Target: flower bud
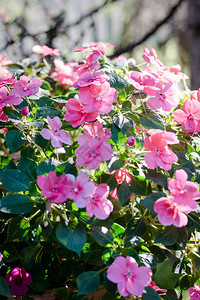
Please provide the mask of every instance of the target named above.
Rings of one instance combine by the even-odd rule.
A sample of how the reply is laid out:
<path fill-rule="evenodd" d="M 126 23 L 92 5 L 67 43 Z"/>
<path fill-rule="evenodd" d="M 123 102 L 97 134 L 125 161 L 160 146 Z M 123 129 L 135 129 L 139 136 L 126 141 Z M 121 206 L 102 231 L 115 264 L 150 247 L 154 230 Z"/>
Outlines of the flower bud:
<path fill-rule="evenodd" d="M 29 110 L 28 107 L 23 107 L 21 111 L 21 113 L 23 116 L 27 116 L 29 114 Z"/>
<path fill-rule="evenodd" d="M 127 143 L 129 146 L 134 146 L 135 144 L 135 138 L 131 136 L 129 138 L 128 136 Z"/>

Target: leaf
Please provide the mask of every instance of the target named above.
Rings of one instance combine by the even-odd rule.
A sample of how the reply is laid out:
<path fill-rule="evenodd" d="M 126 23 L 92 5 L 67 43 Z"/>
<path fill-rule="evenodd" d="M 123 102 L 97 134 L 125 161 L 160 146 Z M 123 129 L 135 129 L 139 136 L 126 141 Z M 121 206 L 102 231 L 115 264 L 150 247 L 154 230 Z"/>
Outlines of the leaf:
<path fill-rule="evenodd" d="M 15 130 L 11 130 L 7 132 L 5 137 L 7 145 L 7 146 L 11 151 L 13 153 L 17 150 L 23 145 L 24 145 L 26 141 L 23 137 L 23 135 L 22 133 Z"/>
<path fill-rule="evenodd" d="M 65 162 L 61 164 L 56 167 L 56 171 L 63 173 L 64 172 L 66 174 L 71 174 L 75 176 L 77 176 L 77 169 L 75 165 L 76 164 L 72 164 L 68 162 Z"/>
<path fill-rule="evenodd" d="M 10 170 L 2 171 L 0 175 L 2 184 L 8 191 L 13 192 L 25 191 L 29 189 L 29 180 L 27 176 L 23 171 L 14 169 L 8 169 Z"/>
<path fill-rule="evenodd" d="M 100 285 L 100 281 L 99 272 L 91 271 L 87 272 L 85 272 L 80 274 L 77 279 L 78 293 L 79 295 L 84 294 L 89 294 L 94 292 L 98 289 Z"/>
<path fill-rule="evenodd" d="M 160 173 L 154 172 L 151 173 L 146 176 L 146 180 L 150 180 L 165 188 L 166 190 L 167 188 L 167 177 L 164 175 Z"/>
<path fill-rule="evenodd" d="M 114 124 L 120 128 L 122 133 L 123 133 L 124 136 L 128 130 L 128 129 L 133 127 L 133 121 L 127 118 L 121 114 L 117 115 L 116 114 L 113 118 L 113 120 Z"/>
<path fill-rule="evenodd" d="M 42 175 L 46 173 L 48 173 L 55 170 L 56 168 L 56 163 L 53 159 L 49 160 L 48 159 L 42 162 L 37 166 L 36 171 L 38 175 Z"/>
<path fill-rule="evenodd" d="M 127 81 L 125 81 L 122 77 L 117 74 L 113 72 L 109 72 L 111 73 L 107 73 L 107 74 L 110 78 L 109 82 L 111 87 L 116 88 L 114 89 L 119 90 L 125 88 L 127 85 Z"/>
<path fill-rule="evenodd" d="M 166 197 L 166 194 L 162 192 L 157 192 L 159 193 L 153 193 L 148 195 L 144 200 L 140 202 L 140 204 L 152 212 L 155 213 L 154 209 L 153 209 L 155 201 L 160 198 L 162 197 Z"/>
<path fill-rule="evenodd" d="M 91 233 L 90 231 L 91 236 L 95 239 L 98 244 L 105 247 L 108 244 L 112 244 L 113 242 L 113 236 L 110 231 L 109 231 L 107 227 L 103 226 L 94 226 L 93 228 L 92 226 Z"/>
<path fill-rule="evenodd" d="M 160 300 L 160 298 L 157 292 L 151 287 L 147 286 L 145 289 L 144 293 L 142 295 L 143 300 Z"/>
<path fill-rule="evenodd" d="M 156 235 L 154 243 L 159 243 L 164 245 L 167 246 L 173 245 L 177 240 L 177 230 L 174 226 L 170 226 L 163 230 L 158 230 Z"/>
<path fill-rule="evenodd" d="M 10 120 L 13 122 L 18 122 L 20 121 L 22 117 L 21 113 L 16 110 L 15 110 L 10 107 L 7 107 L 7 106 L 3 108 L 3 110 L 6 115 L 9 119 Z"/>
<path fill-rule="evenodd" d="M 52 91 L 52 88 L 50 84 L 48 83 L 50 82 L 48 82 L 44 80 L 43 80 L 42 84 L 40 88 L 46 90 Z"/>
<path fill-rule="evenodd" d="M 4 261 L 6 264 L 14 261 L 20 259 L 20 256 L 17 250 L 13 245 L 14 244 L 9 243 L 5 243 L 2 245 L 0 245 L 0 251 L 3 255 Z"/>
<path fill-rule="evenodd" d="M 60 223 L 57 228 L 56 231 L 56 236 L 59 242 L 64 246 L 70 250 L 74 251 L 75 252 L 80 256 L 81 251 L 87 240 L 86 232 L 82 227 L 82 226 L 78 224 L 78 225 L 72 222 L 67 225 L 63 223 Z"/>
<path fill-rule="evenodd" d="M 18 169 L 24 172 L 28 176 L 29 180 L 34 181 L 36 176 L 36 171 L 37 163 L 33 160 L 27 157 L 21 157 L 19 162 L 17 166 Z"/>
<path fill-rule="evenodd" d="M 45 107 L 38 108 L 37 112 L 36 113 L 36 118 L 47 118 L 48 115 L 50 118 L 54 118 L 55 116 L 59 116 L 59 117 L 61 116 L 61 112 L 54 107 L 50 106 L 43 106 Z"/>
<path fill-rule="evenodd" d="M 52 100 L 57 103 L 65 103 L 63 104 L 67 103 L 67 102 L 69 98 L 70 97 L 64 96 L 55 96 L 57 97 L 53 97 Z"/>
<path fill-rule="evenodd" d="M 175 262 L 167 260 L 157 265 L 157 269 L 155 275 L 154 275 L 152 280 L 156 282 L 156 283 L 160 288 L 169 289 L 173 289 L 176 285 L 176 283 L 180 276 L 182 276 L 182 274 L 176 274 L 172 272 L 172 268 L 174 263 Z"/>
<path fill-rule="evenodd" d="M 17 214 L 21 214 L 29 212 L 32 208 L 35 203 L 38 203 L 35 201 L 33 201 L 27 197 L 23 195 L 19 194 L 9 194 L 1 199 L 0 202 L 0 211 L 6 213 Z"/>
<path fill-rule="evenodd" d="M 160 129 L 164 130 L 163 121 L 163 119 L 158 115 L 154 113 L 147 113 L 147 115 L 143 116 L 140 117 L 140 122 L 145 128 L 150 129 Z"/>
<path fill-rule="evenodd" d="M 148 191 L 147 189 L 148 185 L 147 187 L 147 181 L 143 180 L 145 181 L 141 181 L 137 178 L 138 177 L 132 176 L 132 181 L 130 183 L 131 189 L 134 194 L 142 196 L 146 195 Z"/>
<path fill-rule="evenodd" d="M 117 143 L 118 139 L 118 137 L 120 130 L 113 122 L 111 129 L 112 137 L 113 142 L 116 143 Z"/>
<path fill-rule="evenodd" d="M 130 221 L 128 224 L 125 232 L 126 236 L 125 243 L 127 247 L 137 244 L 138 240 L 138 236 L 141 237 L 147 232 L 147 228 L 145 223 L 143 219 L 142 218 L 138 220 L 135 219 Z"/>
<path fill-rule="evenodd" d="M 38 99 L 33 101 L 37 104 L 35 105 L 38 105 L 40 107 L 49 106 L 53 106 L 53 103 L 51 99 L 47 97 L 43 97 L 45 96 L 42 97 Z"/>
<path fill-rule="evenodd" d="M 117 195 L 122 206 L 125 202 L 126 202 L 131 195 L 132 191 L 129 184 L 125 181 L 122 182 L 122 183 L 118 185 L 117 190 Z"/>
<path fill-rule="evenodd" d="M 5 279 L 1 276 L 0 277 L 0 295 L 2 295 L 10 299 L 13 299 L 10 293 L 10 291 L 7 283 Z"/>
<path fill-rule="evenodd" d="M 110 191 L 112 191 L 118 186 L 115 176 L 115 174 L 110 174 L 112 175 L 106 174 L 102 174 L 101 177 L 101 183 L 108 183 L 106 184 L 110 187 Z"/>
<path fill-rule="evenodd" d="M 118 159 L 117 160 L 114 156 L 110 161 L 106 162 L 108 163 L 108 168 L 110 172 L 115 171 L 113 170 L 118 170 L 123 167 L 124 163 L 122 160 Z"/>

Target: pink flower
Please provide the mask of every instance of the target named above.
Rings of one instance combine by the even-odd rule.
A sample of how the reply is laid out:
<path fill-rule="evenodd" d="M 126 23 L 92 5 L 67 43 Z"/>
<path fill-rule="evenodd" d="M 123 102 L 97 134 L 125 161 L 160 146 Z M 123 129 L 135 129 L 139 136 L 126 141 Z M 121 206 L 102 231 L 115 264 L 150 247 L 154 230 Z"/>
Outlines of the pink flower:
<path fill-rule="evenodd" d="M 129 136 L 126 142 L 127 142 L 128 145 L 132 147 L 133 146 L 135 145 L 135 138 L 131 136 Z"/>
<path fill-rule="evenodd" d="M 24 268 L 19 268 L 15 267 L 17 268 L 12 269 L 10 273 L 6 274 L 5 279 L 10 288 L 10 291 L 11 295 L 16 296 L 20 296 L 25 295 L 28 291 L 28 287 L 26 287 L 32 283 L 32 279 L 31 275 L 27 272 L 26 272 Z"/>
<path fill-rule="evenodd" d="M 83 126 L 83 130 L 84 134 L 79 135 L 78 140 L 80 146 L 81 144 L 81 146 L 89 142 L 94 139 L 96 139 L 103 142 L 107 142 L 111 137 L 112 135 L 109 129 L 107 128 L 103 129 L 103 125 L 98 121 L 97 121 L 93 123 L 86 124 Z"/>
<path fill-rule="evenodd" d="M 47 117 L 47 119 L 49 126 L 52 128 L 50 129 L 43 128 L 40 133 L 43 138 L 49 140 L 51 140 L 51 144 L 54 148 L 58 148 L 62 147 L 62 143 L 70 145 L 72 145 L 72 143 L 70 135 L 64 130 L 58 130 L 62 127 L 62 123 L 58 116 L 51 119 L 48 115 Z"/>
<path fill-rule="evenodd" d="M 107 45 L 103 42 L 97 42 L 99 43 L 92 42 L 88 43 L 88 46 L 78 47 L 77 46 L 75 51 L 78 52 L 97 51 L 102 55 L 104 55 L 106 47 L 107 48 L 113 48 L 114 46 L 115 45 L 107 44 Z"/>
<path fill-rule="evenodd" d="M 97 85 L 93 84 L 89 87 L 84 87 L 80 88 L 79 93 L 79 98 L 82 103 L 83 103 L 83 110 L 89 113 L 90 112 L 98 111 L 99 114 L 106 114 L 110 112 L 112 108 L 112 103 L 116 101 L 117 97 L 117 93 L 116 89 L 110 87 L 110 85 L 107 81 L 101 84 L 103 85 Z"/>
<path fill-rule="evenodd" d="M 163 130 L 157 129 L 151 129 L 146 133 L 151 134 L 153 134 L 160 133 L 162 138 L 165 140 L 166 140 L 167 144 L 178 144 L 179 142 L 179 141 L 175 133 L 171 132 L 167 132 Z"/>
<path fill-rule="evenodd" d="M 37 179 L 37 184 L 41 191 L 42 196 L 46 197 L 47 198 L 52 202 L 57 204 L 62 203 L 66 201 L 68 197 L 68 193 L 71 188 L 71 182 L 65 174 L 63 174 L 59 177 L 58 178 L 55 171 L 51 171 L 48 175 L 48 176 L 43 175 L 39 175 Z"/>
<path fill-rule="evenodd" d="M 145 287 L 149 285 L 151 281 L 152 272 L 148 267 L 144 266 L 139 267 L 136 261 L 133 257 L 126 257 L 118 256 L 114 261 L 112 265 L 107 269 L 107 278 L 111 281 L 117 284 L 117 286 L 120 296 L 121 294 L 124 298 L 131 294 L 137 297 L 142 295 L 144 291 Z"/>
<path fill-rule="evenodd" d="M 172 163 L 177 163 L 178 159 L 177 155 L 173 152 L 169 146 L 167 146 L 168 140 L 164 139 L 162 133 L 157 133 L 149 137 L 146 137 L 144 141 L 144 148 L 150 151 L 151 152 L 146 153 L 144 158 L 146 163 L 150 169 L 154 169 L 157 166 L 165 170 L 170 170 L 172 166 Z"/>
<path fill-rule="evenodd" d="M 76 68 L 76 70 L 79 76 L 84 73 L 87 72 L 93 72 L 91 71 L 96 70 L 100 68 L 100 64 L 97 61 L 101 55 L 102 54 L 98 53 L 100 52 L 95 50 L 94 52 L 87 57 L 85 63 L 83 63 Z"/>
<path fill-rule="evenodd" d="M 199 285 L 195 283 L 194 284 L 194 288 L 192 287 L 188 289 L 188 290 L 190 297 L 191 300 L 200 300 L 200 285 Z"/>
<path fill-rule="evenodd" d="M 150 51 L 148 48 L 144 48 L 144 55 L 143 53 L 142 58 L 148 63 L 153 63 L 157 61 L 157 55 L 155 49 L 152 48 Z"/>
<path fill-rule="evenodd" d="M 64 64 L 62 60 L 58 59 L 55 59 L 54 62 L 55 66 L 55 70 L 51 75 L 51 77 L 56 78 L 60 84 L 65 85 L 71 86 L 77 81 L 78 77 L 78 75 L 76 71 L 75 70 L 76 65 L 77 67 L 77 63 L 70 63 Z"/>
<path fill-rule="evenodd" d="M 151 281 L 149 285 L 151 287 L 155 290 L 155 291 L 160 292 L 166 293 L 168 291 L 165 289 L 161 289 L 158 287 L 154 281 Z"/>
<path fill-rule="evenodd" d="M 95 183 L 89 180 L 89 176 L 85 171 L 81 171 L 80 169 L 78 176 L 75 178 L 73 175 L 69 174 L 65 175 L 67 176 L 70 187 L 70 189 L 67 196 L 68 198 L 69 199 L 74 200 L 75 205 L 80 208 L 82 208 L 86 207 L 89 203 L 90 199 L 89 197 L 93 194 L 95 187 Z"/>
<path fill-rule="evenodd" d="M 2 261 L 3 255 L 0 251 L 0 263 Z"/>
<path fill-rule="evenodd" d="M 115 177 L 118 185 L 121 184 L 125 179 L 128 184 L 132 181 L 132 178 L 130 174 L 124 170 L 120 169 L 115 172 Z M 119 200 L 117 193 L 117 188 L 114 189 L 114 190 L 110 192 L 111 197 L 115 200 Z M 130 197 L 134 194 L 131 194 L 129 198 L 132 198 Z M 114 172 L 115 171 L 111 172 L 114 173 Z"/>
<path fill-rule="evenodd" d="M 182 125 L 183 129 L 187 132 L 192 132 L 196 133 L 200 131 L 200 102 L 194 100 L 192 101 L 189 99 L 188 99 L 184 102 L 183 106 L 183 110 L 179 109 L 174 112 L 174 121 Z"/>
<path fill-rule="evenodd" d="M 2 108 L 0 108 L 0 120 L 3 120 L 8 121 L 9 120 L 7 116 L 5 114 Z"/>
<path fill-rule="evenodd" d="M 6 106 L 7 104 L 18 105 L 22 102 L 23 102 L 23 99 L 18 95 L 8 95 L 8 89 L 6 87 L 2 87 L 1 89 L 0 87 L 0 108 L 2 108 Z"/>
<path fill-rule="evenodd" d="M 2 87 L 6 87 L 8 85 L 13 85 L 16 81 L 15 77 L 14 76 L 12 77 L 7 78 L 5 77 L 1 78 L 0 83 L 0 89 Z"/>
<path fill-rule="evenodd" d="M 19 81 L 18 81 L 12 85 L 12 89 L 10 93 L 11 95 L 15 95 L 16 94 L 22 97 L 26 97 L 28 96 L 35 95 L 39 90 L 39 88 L 42 84 L 41 80 L 37 79 L 32 80 L 29 84 L 29 79 L 28 77 L 23 75 L 24 76 L 21 76 Z"/>
<path fill-rule="evenodd" d="M 158 87 L 156 86 L 156 82 L 153 76 L 148 72 L 140 73 L 142 72 L 133 71 L 132 72 L 128 74 L 128 78 L 130 82 L 136 89 L 144 92 L 148 94 L 154 94 L 157 89 L 158 91 Z"/>
<path fill-rule="evenodd" d="M 29 113 L 29 108 L 27 107 L 23 107 L 21 111 L 21 113 L 23 116 L 27 116 Z"/>
<path fill-rule="evenodd" d="M 113 210 L 113 205 L 111 201 L 106 198 L 109 196 L 110 189 L 108 185 L 104 183 L 102 183 L 95 187 L 94 193 L 91 195 L 90 196 L 89 202 L 86 207 L 86 211 L 89 217 L 93 217 L 94 216 L 98 218 L 99 219 L 103 220 L 109 217 L 110 214 Z"/>
<path fill-rule="evenodd" d="M 197 92 L 192 92 L 190 98 L 192 100 L 198 100 L 196 101 L 200 102 L 200 87 Z"/>
<path fill-rule="evenodd" d="M 73 127 L 76 127 L 82 125 L 86 122 L 95 121 L 98 116 L 99 115 L 97 111 L 96 111 L 89 113 L 85 112 L 83 108 L 83 106 L 78 100 L 74 98 L 70 98 L 66 104 L 66 107 L 67 111 L 65 114 L 64 119 L 69 122 L 70 122 Z"/>
<path fill-rule="evenodd" d="M 40 45 L 36 45 L 32 47 L 32 51 L 43 56 L 43 57 L 48 55 L 53 56 L 60 56 L 60 52 L 59 49 L 57 49 L 49 48 L 49 47 L 45 45 L 41 46 Z"/>
<path fill-rule="evenodd" d="M 91 73 L 89 71 L 81 74 L 77 81 L 73 84 L 73 87 L 77 88 L 84 87 L 88 86 L 92 84 L 101 86 L 105 81 L 109 81 L 110 78 L 106 74 L 101 72 L 97 72 Z"/>
<path fill-rule="evenodd" d="M 164 89 L 160 83 L 157 83 L 157 86 L 159 89 L 155 91 L 154 95 L 148 99 L 147 104 L 148 107 L 153 110 L 161 109 L 166 112 L 168 112 L 170 111 L 178 105 L 179 101 L 175 87 L 175 85 L 171 82 L 169 82 L 165 84 Z"/>
<path fill-rule="evenodd" d="M 184 205 L 186 209 L 187 207 L 187 213 L 189 213 L 198 207 L 196 200 L 200 199 L 200 192 L 198 192 L 196 184 L 187 180 L 188 176 L 186 172 L 184 170 L 180 169 L 175 171 L 175 179 L 169 179 L 168 184 L 168 189 L 170 190 L 170 194 L 174 197 L 174 202 L 179 203 L 177 204 Z"/>
<path fill-rule="evenodd" d="M 188 208 L 185 206 L 180 204 L 180 205 L 175 202 L 173 196 L 168 196 L 170 197 L 162 197 L 155 201 L 154 206 L 154 211 L 159 215 L 157 215 L 159 222 L 163 225 L 168 226 L 173 225 L 177 227 L 182 227 L 187 225 L 188 221 L 188 219 L 185 213 L 188 213 Z"/>
<path fill-rule="evenodd" d="M 75 152 L 76 157 L 77 155 L 76 166 L 79 167 L 85 165 L 90 169 L 96 169 L 101 163 L 102 162 L 111 159 L 113 151 L 110 144 L 105 142 L 103 142 L 97 139 L 91 139 L 90 141 L 78 147 L 76 151 Z"/>

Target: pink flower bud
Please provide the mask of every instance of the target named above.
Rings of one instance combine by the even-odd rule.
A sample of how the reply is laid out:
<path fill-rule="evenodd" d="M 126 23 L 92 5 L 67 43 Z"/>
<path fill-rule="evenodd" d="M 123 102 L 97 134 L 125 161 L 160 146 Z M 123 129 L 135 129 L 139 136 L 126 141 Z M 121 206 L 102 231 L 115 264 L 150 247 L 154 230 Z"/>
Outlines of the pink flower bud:
<path fill-rule="evenodd" d="M 135 137 L 134 139 L 131 135 L 129 138 L 128 136 L 127 143 L 129 146 L 134 146 L 135 144 Z"/>
<path fill-rule="evenodd" d="M 29 110 L 28 107 L 23 107 L 21 111 L 21 113 L 23 116 L 27 116 L 29 114 Z"/>

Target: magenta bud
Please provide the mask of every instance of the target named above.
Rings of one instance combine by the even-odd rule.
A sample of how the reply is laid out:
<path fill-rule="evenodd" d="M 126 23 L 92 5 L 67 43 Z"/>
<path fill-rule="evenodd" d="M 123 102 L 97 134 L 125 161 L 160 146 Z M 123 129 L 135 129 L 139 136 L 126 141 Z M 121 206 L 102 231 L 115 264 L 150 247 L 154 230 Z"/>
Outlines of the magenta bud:
<path fill-rule="evenodd" d="M 135 144 L 135 138 L 130 136 L 129 138 L 128 136 L 127 143 L 129 146 L 134 146 Z"/>
<path fill-rule="evenodd" d="M 29 110 L 28 107 L 23 107 L 21 111 L 21 113 L 23 116 L 27 116 L 29 114 Z"/>

